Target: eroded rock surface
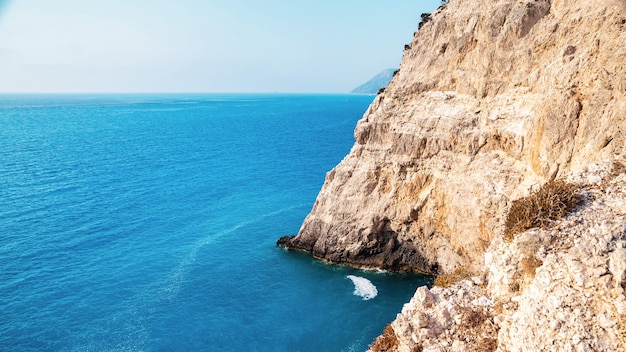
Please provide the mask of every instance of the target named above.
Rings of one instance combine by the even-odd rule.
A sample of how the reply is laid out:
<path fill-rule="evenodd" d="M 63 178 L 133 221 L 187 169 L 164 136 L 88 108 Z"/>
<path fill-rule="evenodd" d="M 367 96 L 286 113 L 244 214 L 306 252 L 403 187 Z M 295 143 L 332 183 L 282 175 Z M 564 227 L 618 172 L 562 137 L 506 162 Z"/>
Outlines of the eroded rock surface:
<path fill-rule="evenodd" d="M 485 253 L 485 264 L 475 278 L 459 282 L 447 288 L 435 287 L 431 290 L 421 287 L 391 325 L 398 351 L 617 351 L 626 351 L 626 256 L 626 172 L 622 166 L 595 165 L 569 178 L 582 184 L 587 202 L 548 229 L 532 229 L 518 235 L 509 243 L 498 237 Z"/>
<path fill-rule="evenodd" d="M 289 248 L 306 250 L 328 261 L 359 266 L 438 273 L 450 272 L 461 266 L 476 270 L 481 266 L 484 251 L 502 230 L 509 204 L 551 178 L 576 172 L 590 163 L 614 159 L 625 152 L 626 93 L 626 2 L 622 0 L 449 0 L 416 34 L 405 52 L 400 69 L 384 93 L 377 96 L 355 130 L 356 143 L 343 161 L 328 174 L 313 208 L 296 236 L 282 238 L 279 244 Z"/>

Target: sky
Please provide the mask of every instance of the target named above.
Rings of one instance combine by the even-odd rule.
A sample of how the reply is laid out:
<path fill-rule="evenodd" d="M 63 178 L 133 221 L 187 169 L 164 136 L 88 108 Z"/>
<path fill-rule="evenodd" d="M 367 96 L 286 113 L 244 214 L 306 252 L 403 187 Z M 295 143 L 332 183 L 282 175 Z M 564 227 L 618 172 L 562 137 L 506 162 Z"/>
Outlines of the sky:
<path fill-rule="evenodd" d="M 312 1 L 280 0 L 29 0 L 0 0 L 0 92 L 48 92 L 52 93 L 123 92 L 273 92 L 334 93 L 348 92 L 386 68 L 398 68 L 405 44 L 411 42 L 413 34 L 417 29 L 421 13 L 433 11 L 441 4 L 440 0 L 318 0 Z"/>

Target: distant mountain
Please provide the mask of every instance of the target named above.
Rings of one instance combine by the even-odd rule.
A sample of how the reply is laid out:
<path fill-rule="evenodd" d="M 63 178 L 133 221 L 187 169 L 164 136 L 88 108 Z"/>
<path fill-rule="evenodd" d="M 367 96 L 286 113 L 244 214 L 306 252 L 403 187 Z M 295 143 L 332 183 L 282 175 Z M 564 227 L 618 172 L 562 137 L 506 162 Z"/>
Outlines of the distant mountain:
<path fill-rule="evenodd" d="M 354 94 L 377 94 L 380 89 L 386 87 L 391 80 L 396 69 L 388 69 L 381 72 L 371 79 L 365 83 L 359 86 L 350 92 Z"/>

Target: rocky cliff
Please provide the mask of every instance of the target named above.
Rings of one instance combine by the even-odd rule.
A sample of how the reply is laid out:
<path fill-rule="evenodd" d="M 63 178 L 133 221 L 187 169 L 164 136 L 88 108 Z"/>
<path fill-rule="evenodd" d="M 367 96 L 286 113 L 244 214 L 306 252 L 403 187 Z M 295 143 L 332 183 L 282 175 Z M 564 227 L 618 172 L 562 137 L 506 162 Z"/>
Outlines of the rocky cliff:
<path fill-rule="evenodd" d="M 626 201 L 626 169 L 622 163 L 600 165 L 592 164 L 589 168 L 569 177 L 570 181 L 580 185 L 586 203 L 547 229 L 532 229 L 516 235 L 512 241 L 505 241 L 501 236 L 495 239 L 484 255 L 485 265 L 475 276 L 455 283 L 448 287 L 420 288 L 372 347 L 372 351 L 396 351 L 400 352 L 427 351 L 513 351 L 517 352 L 536 351 L 626 351 Z"/>
<path fill-rule="evenodd" d="M 279 239 L 279 244 L 289 248 L 305 250 L 328 261 L 358 266 L 420 271 L 433 274 L 451 272 L 461 267 L 477 272 L 481 271 L 485 251 L 496 237 L 502 233 L 510 204 L 552 178 L 575 174 L 591 163 L 621 158 L 625 153 L 626 80 L 626 0 L 450 0 L 430 17 L 406 48 L 400 69 L 383 93 L 378 95 L 356 127 L 354 146 L 344 160 L 328 174 L 312 210 L 296 236 Z"/>

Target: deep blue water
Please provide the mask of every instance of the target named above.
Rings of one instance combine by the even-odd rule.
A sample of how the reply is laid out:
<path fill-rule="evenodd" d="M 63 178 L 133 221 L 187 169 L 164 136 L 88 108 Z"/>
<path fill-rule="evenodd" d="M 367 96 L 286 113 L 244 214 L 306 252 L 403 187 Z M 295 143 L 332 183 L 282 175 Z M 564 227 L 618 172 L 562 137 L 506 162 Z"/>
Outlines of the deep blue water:
<path fill-rule="evenodd" d="M 321 263 L 307 255 L 278 249 L 274 242 L 281 236 L 296 233 L 313 203 L 327 173 L 348 152 L 353 142 L 353 128 L 373 98 L 368 96 L 341 95 L 0 95 L 0 351 L 363 351 L 420 285 L 431 282 L 420 276 L 360 271 Z M 347 274 L 367 278 L 376 286 L 379 295 L 366 301 L 354 293 L 355 287 Z"/>

